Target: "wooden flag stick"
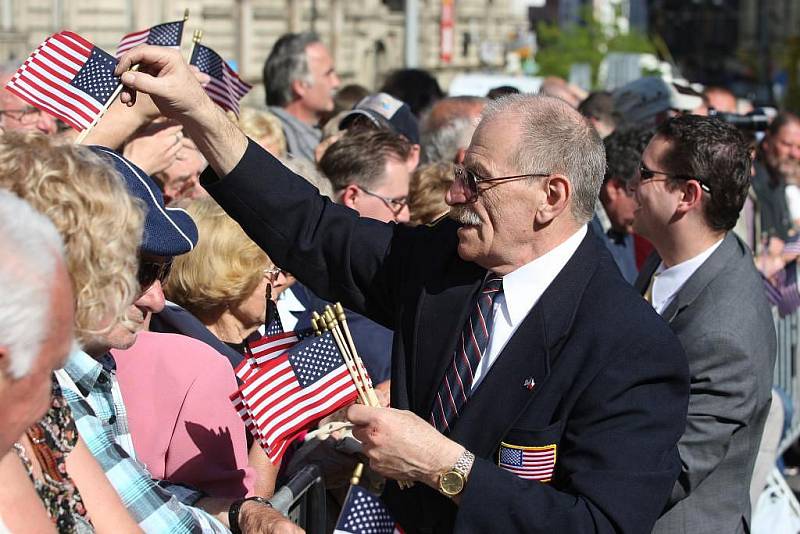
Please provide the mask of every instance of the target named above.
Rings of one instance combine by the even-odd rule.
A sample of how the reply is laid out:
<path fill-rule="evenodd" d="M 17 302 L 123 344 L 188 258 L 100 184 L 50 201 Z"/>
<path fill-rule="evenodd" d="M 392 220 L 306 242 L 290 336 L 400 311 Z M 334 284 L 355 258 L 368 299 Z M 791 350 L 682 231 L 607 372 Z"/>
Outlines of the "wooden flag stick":
<path fill-rule="evenodd" d="M 186 8 L 184 12 L 183 20 L 184 22 L 188 21 L 189 17 L 189 8 Z"/>
<path fill-rule="evenodd" d="M 333 324 L 328 321 L 329 318 L 326 313 L 321 316 L 316 312 L 312 312 L 312 320 L 320 331 L 326 330 L 330 330 L 333 337 L 346 365 L 348 372 L 356 387 L 359 399 L 363 405 L 368 403 L 368 397 L 358 379 L 358 375 L 351 357 L 347 348 L 343 343 L 338 331 L 333 328 Z"/>
<path fill-rule="evenodd" d="M 347 324 L 345 313 L 342 304 L 337 302 L 334 306 L 335 316 L 338 321 L 352 351 L 352 356 L 366 387 L 367 393 L 370 398 L 370 405 L 375 406 L 380 406 L 380 403 L 375 393 L 370 379 L 364 367 L 363 362 L 358 354 Z"/>
<path fill-rule="evenodd" d="M 362 476 L 364 467 L 363 463 L 359 462 L 356 466 L 354 470 L 353 474 L 350 480 L 351 485 L 355 486 L 359 484 L 361 476 Z"/>
<path fill-rule="evenodd" d="M 91 131 L 99 122 L 113 103 L 124 87 L 122 83 L 120 82 L 114 91 L 90 125 L 79 134 L 75 141 L 75 144 L 82 144 Z M 129 70 L 133 71 L 137 71 L 140 66 L 136 65 Z"/>
<path fill-rule="evenodd" d="M 203 36 L 203 31 L 198 29 L 194 31 L 192 39 L 192 45 L 189 53 L 189 57 L 188 62 L 191 62 L 194 52 L 196 46 L 201 40 Z"/>

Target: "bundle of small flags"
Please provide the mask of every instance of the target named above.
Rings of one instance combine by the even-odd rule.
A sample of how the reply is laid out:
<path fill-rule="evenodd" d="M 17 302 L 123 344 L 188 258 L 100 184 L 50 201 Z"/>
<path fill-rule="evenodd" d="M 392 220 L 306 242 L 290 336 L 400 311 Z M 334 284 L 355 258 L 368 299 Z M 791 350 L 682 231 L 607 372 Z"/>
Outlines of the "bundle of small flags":
<path fill-rule="evenodd" d="M 342 320 L 337 322 L 332 307 L 327 316 L 328 320 L 316 319 L 314 332 L 280 332 L 273 322 L 267 328 L 268 335 L 250 344 L 248 355 L 236 369 L 236 375 L 242 385 L 229 397 L 249 431 L 259 442 L 273 463 L 278 463 L 292 442 L 321 419 L 358 399 L 365 403 L 378 405 L 369 377 L 352 345 L 344 342 L 346 323 L 343 311 L 340 316 Z"/>
<path fill-rule="evenodd" d="M 80 132 L 88 128 L 104 113 L 107 104 L 118 88 L 120 81 L 114 74 L 117 64 L 116 59 L 81 36 L 70 31 L 62 31 L 47 38 L 32 54 L 15 73 L 6 85 L 6 89 L 30 104 L 60 119 Z"/>
<path fill-rule="evenodd" d="M 238 118 L 239 112 L 239 102 L 253 87 L 240 79 L 238 75 L 213 49 L 196 42 L 193 49 L 189 64 L 196 66 L 199 70 L 210 76 L 210 81 L 205 87 L 206 92 L 213 101 L 224 109 L 233 112 Z"/>
<path fill-rule="evenodd" d="M 380 499 L 359 485 L 351 485 L 333 534 L 404 534 L 403 529 L 394 519 L 386 507 Z"/>

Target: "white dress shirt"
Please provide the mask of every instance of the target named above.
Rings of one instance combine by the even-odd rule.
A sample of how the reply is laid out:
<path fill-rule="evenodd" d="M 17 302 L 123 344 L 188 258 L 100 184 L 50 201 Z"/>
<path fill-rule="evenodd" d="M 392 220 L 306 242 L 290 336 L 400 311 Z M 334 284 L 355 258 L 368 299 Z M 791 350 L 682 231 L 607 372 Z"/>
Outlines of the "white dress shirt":
<path fill-rule="evenodd" d="M 685 283 L 694 273 L 713 253 L 722 243 L 722 238 L 706 250 L 694 257 L 667 269 L 662 261 L 656 270 L 652 282 L 652 304 L 657 313 L 662 314 L 669 305 Z"/>
<path fill-rule="evenodd" d="M 584 225 L 572 236 L 549 252 L 503 277 L 503 293 L 496 297 L 493 304 L 493 319 L 489 342 L 486 352 L 479 363 L 473 379 L 472 392 L 477 388 L 512 336 L 530 311 L 576 251 L 586 234 L 588 226 Z"/>

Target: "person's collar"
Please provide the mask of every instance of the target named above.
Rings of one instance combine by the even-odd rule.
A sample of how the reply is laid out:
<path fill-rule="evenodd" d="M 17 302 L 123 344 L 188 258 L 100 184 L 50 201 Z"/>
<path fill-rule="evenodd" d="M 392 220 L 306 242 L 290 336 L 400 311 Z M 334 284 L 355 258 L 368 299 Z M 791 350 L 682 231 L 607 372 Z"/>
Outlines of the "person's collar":
<path fill-rule="evenodd" d="M 287 312 L 303 312 L 306 308 L 294 294 L 290 286 L 280 293 L 277 300 L 282 303 L 281 305 Z"/>
<path fill-rule="evenodd" d="M 565 241 L 543 255 L 515 270 L 503 277 L 503 292 L 509 318 L 512 324 L 519 324 L 577 250 L 585 236 L 587 231 L 587 225 L 584 225 Z"/>
<path fill-rule="evenodd" d="M 699 254 L 685 261 L 668 268 L 665 265 L 662 260 L 659 265 L 654 274 L 655 278 L 652 291 L 653 297 L 653 305 L 659 312 L 664 309 L 672 298 L 692 275 L 717 249 L 721 244 L 724 239 L 720 239 Z"/>
<path fill-rule="evenodd" d="M 610 228 L 612 228 L 612 224 L 608 216 L 604 206 L 598 197 L 595 203 L 595 214 L 600 223 L 604 234 L 607 234 Z"/>
<path fill-rule="evenodd" d="M 96 389 L 97 382 L 103 370 L 103 366 L 100 362 L 81 350 L 72 352 L 64 368 L 64 370 L 77 386 L 83 396 L 87 396 Z"/>

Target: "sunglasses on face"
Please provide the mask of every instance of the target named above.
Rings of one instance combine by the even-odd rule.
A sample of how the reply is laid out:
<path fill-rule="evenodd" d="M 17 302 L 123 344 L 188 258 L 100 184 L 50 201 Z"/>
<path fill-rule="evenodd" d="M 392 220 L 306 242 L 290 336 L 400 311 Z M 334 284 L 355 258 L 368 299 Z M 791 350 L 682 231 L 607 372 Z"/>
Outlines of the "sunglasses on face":
<path fill-rule="evenodd" d="M 157 280 L 164 284 L 168 278 L 172 265 L 172 261 L 163 262 L 159 262 L 142 259 L 140 262 L 137 277 L 142 291 L 149 289 Z"/>
<path fill-rule="evenodd" d="M 459 165 L 454 167 L 454 175 L 456 180 L 464 186 L 466 191 L 467 203 L 475 203 L 481 191 L 478 184 L 481 183 L 496 183 L 517 180 L 530 177 L 547 177 L 553 173 L 530 173 L 518 175 L 490 178 L 483 177 L 479 175 L 474 171 L 463 166 Z"/>
<path fill-rule="evenodd" d="M 671 174 L 665 172 L 650 170 L 641 162 L 638 171 L 639 169 L 639 175 L 642 182 L 654 179 L 655 175 L 661 175 L 666 177 L 686 181 L 693 180 L 698 182 L 702 190 L 710 194 L 711 194 L 711 189 L 702 179 L 686 175 Z"/>

